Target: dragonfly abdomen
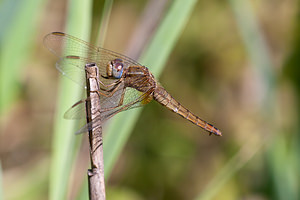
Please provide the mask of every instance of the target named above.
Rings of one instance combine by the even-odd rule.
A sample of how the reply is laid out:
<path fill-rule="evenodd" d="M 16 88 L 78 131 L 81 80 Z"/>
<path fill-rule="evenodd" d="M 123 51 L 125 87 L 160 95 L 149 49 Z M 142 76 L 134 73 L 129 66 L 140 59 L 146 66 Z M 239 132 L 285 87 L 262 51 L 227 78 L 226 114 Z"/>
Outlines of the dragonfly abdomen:
<path fill-rule="evenodd" d="M 170 110 L 176 113 L 193 123 L 209 132 L 214 134 L 220 136 L 222 135 L 220 131 L 212 125 L 198 117 L 183 106 L 170 95 L 163 87 L 159 85 L 155 90 L 153 96 L 154 100 L 155 100 L 164 106 L 165 106 Z"/>

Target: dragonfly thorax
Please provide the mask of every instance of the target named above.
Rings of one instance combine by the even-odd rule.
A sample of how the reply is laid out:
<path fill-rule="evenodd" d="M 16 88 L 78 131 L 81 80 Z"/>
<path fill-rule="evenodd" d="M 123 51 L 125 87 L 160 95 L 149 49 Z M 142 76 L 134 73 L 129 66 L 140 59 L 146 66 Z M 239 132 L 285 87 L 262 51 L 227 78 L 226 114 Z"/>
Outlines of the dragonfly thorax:
<path fill-rule="evenodd" d="M 120 79 L 122 77 L 124 65 L 123 66 L 123 61 L 124 60 L 116 58 L 118 59 L 115 59 L 108 63 L 106 70 L 107 71 L 107 75 L 108 77 L 112 77 L 118 79 Z"/>

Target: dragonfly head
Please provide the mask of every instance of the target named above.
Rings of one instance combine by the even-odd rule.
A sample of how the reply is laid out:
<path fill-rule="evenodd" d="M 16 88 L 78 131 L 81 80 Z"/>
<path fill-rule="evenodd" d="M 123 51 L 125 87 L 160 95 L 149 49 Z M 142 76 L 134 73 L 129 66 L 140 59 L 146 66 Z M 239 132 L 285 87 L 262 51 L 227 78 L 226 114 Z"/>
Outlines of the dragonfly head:
<path fill-rule="evenodd" d="M 123 64 L 123 60 L 118 58 L 113 60 L 107 65 L 107 75 L 108 77 L 112 77 L 118 79 L 122 77 L 124 65 Z"/>

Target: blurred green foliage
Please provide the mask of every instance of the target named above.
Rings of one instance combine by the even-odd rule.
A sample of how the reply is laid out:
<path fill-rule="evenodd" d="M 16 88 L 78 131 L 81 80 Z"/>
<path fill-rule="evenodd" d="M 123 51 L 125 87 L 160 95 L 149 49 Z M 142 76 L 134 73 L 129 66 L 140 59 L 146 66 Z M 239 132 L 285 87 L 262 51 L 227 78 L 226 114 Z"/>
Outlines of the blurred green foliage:
<path fill-rule="evenodd" d="M 0 110 L 0 114 L 4 114 L 5 110 L 10 110 L 13 103 L 18 99 L 21 94 L 22 86 L 20 83 L 20 72 L 22 69 L 22 63 L 30 56 L 34 43 L 33 41 L 36 36 L 36 31 L 38 24 L 38 20 L 44 1 L 42 0 L 19 1 L 15 0 L 10 1 L 6 0 L 7 1 L 2 1 L 0 11 L 0 25 L 2 30 L 0 36 L 1 52 L 0 56 L 1 64 L 1 81 Z M 22 34 L 22 38 L 18 36 Z"/>
<path fill-rule="evenodd" d="M 294 1 L 203 1 L 190 1 L 192 10 L 184 10 L 183 1 L 178 0 L 176 9 L 170 0 L 157 28 L 146 46 L 140 62 L 156 73 L 161 72 L 160 82 L 175 98 L 193 112 L 222 130 L 223 137 L 208 137 L 205 132 L 154 102 L 145 107 L 128 126 L 130 111 L 121 114 L 109 122 L 105 130 L 112 131 L 104 139 L 107 168 L 107 199 L 295 199 L 299 199 L 300 167 L 299 150 L 299 58 L 299 3 Z M 43 47 L 42 40 L 47 33 L 54 31 L 64 31 L 88 41 L 91 35 L 93 42 L 101 34 L 99 42 L 105 40 L 104 47 L 123 54 L 130 37 L 140 22 L 140 18 L 147 4 L 138 0 L 97 2 L 81 1 L 3 0 L 0 4 L 0 75 L 1 79 L 0 104 L 0 154 L 2 170 L 2 190 L 5 199 L 87 199 L 86 172 L 89 163 L 86 135 L 74 136 L 73 122 L 62 119 L 63 112 L 81 97 L 75 84 L 59 74 L 54 67 L 57 59 Z M 128 135 L 121 135 L 122 124 L 127 125 Z M 113 152 L 114 144 L 118 147 L 117 152 Z M 155 54 L 146 56 L 152 50 Z M 158 70 L 159 65 L 166 66 Z"/>

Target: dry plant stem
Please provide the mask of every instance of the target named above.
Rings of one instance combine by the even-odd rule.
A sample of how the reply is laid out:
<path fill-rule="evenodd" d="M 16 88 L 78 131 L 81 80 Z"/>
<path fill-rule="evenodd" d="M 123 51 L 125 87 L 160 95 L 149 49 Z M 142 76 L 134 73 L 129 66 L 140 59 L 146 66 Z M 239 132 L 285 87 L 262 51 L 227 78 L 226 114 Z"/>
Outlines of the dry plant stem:
<path fill-rule="evenodd" d="M 100 126 L 97 128 L 95 128 L 89 131 L 90 156 L 91 160 L 91 169 L 88 170 L 89 196 L 90 200 L 105 200 L 105 192 L 104 171 L 103 150 L 102 127 Z M 86 64 L 85 69 L 86 69 L 87 91 L 87 97 L 90 97 L 91 101 L 86 105 L 87 117 L 87 123 L 89 123 L 100 113 L 96 110 L 100 110 L 100 99 L 99 94 L 95 91 L 99 90 L 98 80 L 99 72 L 98 67 L 94 64 Z"/>

